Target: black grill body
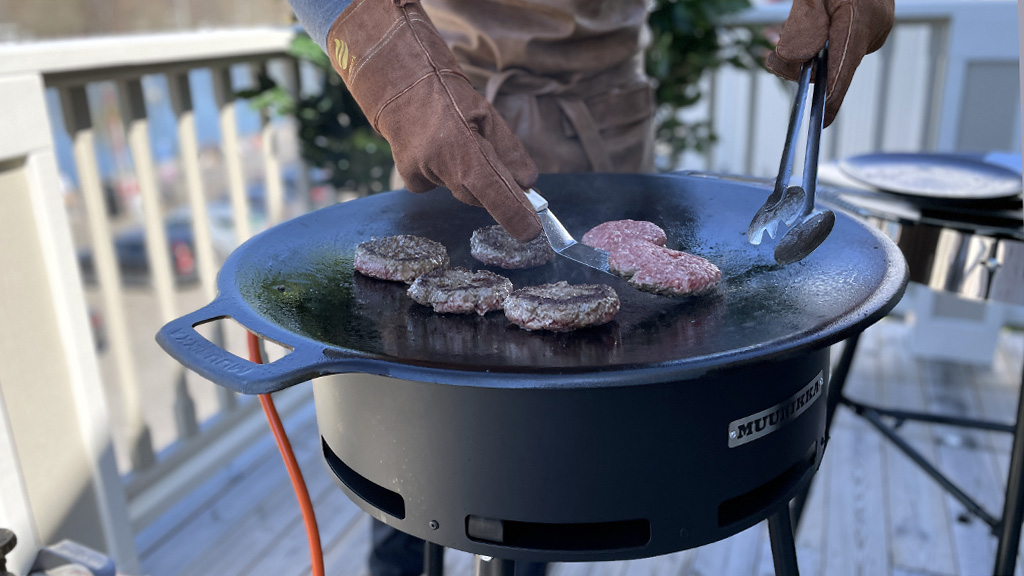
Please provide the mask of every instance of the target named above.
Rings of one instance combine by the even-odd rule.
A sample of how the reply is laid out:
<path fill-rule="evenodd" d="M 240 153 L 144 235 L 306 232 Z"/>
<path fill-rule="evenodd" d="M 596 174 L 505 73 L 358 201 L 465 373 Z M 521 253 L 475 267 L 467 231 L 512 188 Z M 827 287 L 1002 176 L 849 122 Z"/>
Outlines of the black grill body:
<path fill-rule="evenodd" d="M 371 515 L 403 531 L 447 547 L 512 560 L 591 561 L 642 558 L 690 548 L 726 538 L 762 520 L 796 492 L 817 469 L 824 449 L 825 381 L 799 415 L 785 420 L 774 431 L 742 445 L 729 448 L 730 423 L 780 405 L 774 421 L 783 418 L 788 400 L 827 374 L 829 352 L 827 348 L 796 358 L 723 370 L 695 379 L 619 387 L 501 388 L 436 384 L 357 374 L 313 382 L 325 458 L 347 495 Z"/>

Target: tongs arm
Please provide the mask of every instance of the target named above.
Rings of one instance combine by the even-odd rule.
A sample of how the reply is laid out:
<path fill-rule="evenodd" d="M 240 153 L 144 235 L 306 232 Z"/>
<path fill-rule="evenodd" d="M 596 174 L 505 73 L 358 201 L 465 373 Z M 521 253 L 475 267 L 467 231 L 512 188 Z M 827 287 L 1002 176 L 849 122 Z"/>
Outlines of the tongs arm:
<path fill-rule="evenodd" d="M 806 99 L 814 60 L 803 64 L 798 82 L 797 92 L 793 104 L 779 169 L 772 195 L 782 195 L 789 186 L 794 166 L 794 150 L 800 135 L 799 133 L 806 106 Z M 810 140 L 806 151 L 810 151 Z"/>
<path fill-rule="evenodd" d="M 754 216 L 747 231 L 748 241 L 755 245 L 761 244 L 764 232 L 774 239 L 780 223 L 791 226 L 806 218 L 813 212 L 816 188 L 817 170 L 827 88 L 827 46 L 813 59 L 805 63 L 802 67 L 792 108 L 785 142 L 774 190 Z M 790 186 L 794 162 L 794 154 L 800 134 L 801 123 L 806 107 L 807 95 L 812 73 L 815 77 L 805 153 L 802 186 Z"/>
<path fill-rule="evenodd" d="M 813 92 L 808 131 L 808 139 L 803 170 L 803 188 L 806 194 L 802 214 L 805 217 L 813 211 L 815 200 L 820 144 L 822 134 L 824 127 L 824 113 L 827 90 L 827 46 L 819 54 L 816 59 L 815 82 L 815 88 Z"/>

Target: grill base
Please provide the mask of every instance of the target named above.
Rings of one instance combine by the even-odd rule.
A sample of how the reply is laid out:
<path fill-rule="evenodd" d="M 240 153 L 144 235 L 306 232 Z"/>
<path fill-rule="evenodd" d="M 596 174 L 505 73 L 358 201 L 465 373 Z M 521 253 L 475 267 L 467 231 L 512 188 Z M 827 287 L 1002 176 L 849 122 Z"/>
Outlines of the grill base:
<path fill-rule="evenodd" d="M 828 373 L 829 349 L 825 348 L 796 358 L 750 364 L 683 381 L 621 387 L 583 388 L 492 388 L 426 383 L 355 374 L 313 381 L 324 456 L 346 494 L 369 514 L 403 531 L 439 545 L 503 559 L 545 561 L 601 561 L 648 557 L 696 547 L 731 536 L 768 517 L 808 482 L 820 463 L 824 448 L 825 382 L 808 395 L 808 386 Z M 729 437 L 738 420 L 741 438 Z"/>

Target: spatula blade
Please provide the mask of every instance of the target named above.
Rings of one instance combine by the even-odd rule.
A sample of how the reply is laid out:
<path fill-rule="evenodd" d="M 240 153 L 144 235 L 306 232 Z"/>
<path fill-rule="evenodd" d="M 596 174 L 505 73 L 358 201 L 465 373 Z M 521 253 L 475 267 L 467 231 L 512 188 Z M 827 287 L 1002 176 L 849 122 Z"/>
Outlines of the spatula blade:
<path fill-rule="evenodd" d="M 536 210 L 548 241 L 553 250 L 560 255 L 579 263 L 607 274 L 614 275 L 609 269 L 608 252 L 579 243 L 572 237 L 547 206 L 547 201 L 534 190 L 530 189 L 527 193 L 527 197 Z"/>

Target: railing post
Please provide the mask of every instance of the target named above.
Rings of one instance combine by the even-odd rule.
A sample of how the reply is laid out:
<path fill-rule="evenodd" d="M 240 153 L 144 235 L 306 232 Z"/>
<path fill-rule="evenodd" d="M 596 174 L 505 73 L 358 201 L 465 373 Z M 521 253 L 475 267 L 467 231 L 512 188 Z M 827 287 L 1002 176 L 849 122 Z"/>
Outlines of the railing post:
<path fill-rule="evenodd" d="M 88 220 L 93 253 L 93 260 L 102 294 L 111 350 L 117 369 L 122 397 L 132 466 L 136 469 L 145 469 L 155 461 L 149 428 L 143 420 L 135 362 L 131 347 L 120 277 L 96 158 L 94 135 L 85 86 L 72 86 L 63 90 L 62 97 L 63 113 L 67 131 L 70 135 Z"/>
<path fill-rule="evenodd" d="M 295 58 L 287 58 L 284 70 L 284 82 L 285 88 L 297 104 L 302 96 L 302 77 L 299 60 Z M 305 161 L 301 156 L 301 144 L 300 146 L 298 162 L 299 167 L 297 185 L 299 196 L 304 204 L 300 207 L 303 212 L 311 210 L 312 205 L 310 193 L 312 188 L 307 167 Z M 301 125 L 296 117 L 296 130 L 301 130 Z"/>
<path fill-rule="evenodd" d="M 66 537 L 110 553 L 124 573 L 139 573 L 139 565 L 127 513 L 125 496 L 114 458 L 105 396 L 86 314 L 85 296 L 78 274 L 68 220 L 63 203 L 41 76 L 35 74 L 0 74 L 0 124 L 11 137 L 0 141 L 0 247 L 0 268 L 11 272 L 0 276 L 0 350 L 4 350 L 0 376 L 0 516 L 18 524 L 12 527 L 22 542 L 12 558 L 15 572 L 25 573 L 38 547 Z"/>
<path fill-rule="evenodd" d="M 119 81 L 118 86 L 123 121 L 126 125 L 126 130 L 142 201 L 146 240 L 145 244 L 151 282 L 156 294 L 162 321 L 169 322 L 177 317 L 174 289 L 175 283 L 163 215 L 163 205 L 150 145 L 149 126 L 141 79 L 137 77 Z M 187 390 L 185 369 L 168 358 L 163 360 L 169 367 L 168 373 L 176 373 L 174 413 L 179 435 L 185 437 L 197 434 L 198 428 L 194 403 Z"/>
<path fill-rule="evenodd" d="M 260 111 L 261 127 L 261 145 L 266 191 L 266 211 L 267 225 L 271 226 L 282 221 L 284 214 L 284 193 L 282 184 L 280 164 L 276 139 L 274 120 L 268 111 L 265 109 Z M 267 62 L 263 62 L 260 67 L 263 74 L 268 74 L 268 67 Z"/>
<path fill-rule="evenodd" d="M 747 102 L 749 124 L 749 128 L 746 138 L 743 169 L 745 174 L 754 174 L 755 146 L 756 146 L 759 91 L 759 79 L 761 75 L 758 70 L 754 69 L 749 72 L 750 80 L 750 91 Z"/>
<path fill-rule="evenodd" d="M 168 75 L 171 106 L 177 117 L 177 131 L 180 149 L 180 156 L 185 176 L 188 200 L 191 212 L 195 254 L 200 283 L 206 300 L 211 302 L 216 296 L 216 257 L 213 249 L 206 195 L 199 162 L 199 151 L 189 77 L 187 71 Z M 227 388 L 217 386 L 218 403 L 221 410 L 227 411 L 237 407 L 237 395 Z M 213 340 L 218 346 L 224 347 L 223 326 L 215 322 Z M 184 378 L 180 378 L 178 388 L 184 388 Z M 187 426 L 190 422 L 183 420 L 178 427 Z M 183 406 L 181 414 L 189 414 L 187 408 Z M 195 417 L 194 407 L 191 411 L 193 424 Z"/>
<path fill-rule="evenodd" d="M 184 173 L 189 205 L 191 210 L 196 263 L 203 292 L 207 300 L 212 300 L 216 295 L 216 281 L 217 265 L 211 237 L 209 215 L 206 208 L 207 198 L 200 168 L 198 143 L 189 77 L 187 72 L 181 72 L 168 76 L 171 106 L 177 118 L 177 132 L 180 150 L 180 157 Z"/>
<path fill-rule="evenodd" d="M 35 550 L 42 547 L 39 531 L 36 524 L 20 464 L 15 439 L 11 433 L 12 427 L 5 404 L 3 394 L 0 394 L 0 517 L 5 528 L 14 531 L 19 541 L 19 545 L 8 559 L 9 568 L 17 573 L 27 572 Z"/>
<path fill-rule="evenodd" d="M 177 317 L 174 301 L 174 282 L 165 227 L 158 180 L 153 162 L 149 138 L 149 130 L 142 85 L 139 77 L 118 81 L 118 97 L 139 189 L 143 211 L 146 250 L 151 284 L 156 294 L 162 321 L 167 322 Z"/>
<path fill-rule="evenodd" d="M 239 244 L 251 236 L 245 180 L 238 135 L 238 128 L 234 105 L 236 98 L 232 85 L 230 74 L 230 67 L 213 68 L 213 83 L 215 99 L 219 112 L 219 117 L 222 136 L 222 148 L 228 179 L 230 197 L 233 209 L 236 237 Z"/>

